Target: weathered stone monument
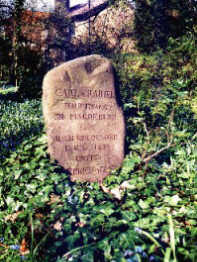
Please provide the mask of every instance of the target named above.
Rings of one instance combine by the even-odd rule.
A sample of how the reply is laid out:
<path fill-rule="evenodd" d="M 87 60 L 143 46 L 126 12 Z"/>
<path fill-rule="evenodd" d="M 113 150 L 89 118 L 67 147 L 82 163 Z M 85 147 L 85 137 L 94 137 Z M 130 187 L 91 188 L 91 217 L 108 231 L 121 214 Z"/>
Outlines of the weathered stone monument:
<path fill-rule="evenodd" d="M 70 172 L 71 176 L 71 180 L 86 181 L 102 181 L 104 177 L 108 175 L 111 170 L 120 167 L 124 156 L 124 149 L 125 127 L 122 111 L 118 104 L 114 84 L 114 79 L 112 66 L 109 60 L 98 55 L 90 55 L 92 56 L 81 57 L 63 64 L 49 71 L 45 77 L 43 83 L 43 110 L 45 122 L 47 130 L 48 144 L 48 150 L 51 157 L 57 160 L 60 165 Z"/>

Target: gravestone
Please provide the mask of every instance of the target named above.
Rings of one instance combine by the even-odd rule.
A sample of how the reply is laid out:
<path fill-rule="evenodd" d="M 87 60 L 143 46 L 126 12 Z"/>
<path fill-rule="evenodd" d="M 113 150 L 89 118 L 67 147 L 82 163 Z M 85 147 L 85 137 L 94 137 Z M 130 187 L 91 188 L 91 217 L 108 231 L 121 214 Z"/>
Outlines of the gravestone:
<path fill-rule="evenodd" d="M 114 79 L 112 66 L 109 60 L 98 55 L 90 55 L 92 56 L 81 57 L 65 63 L 53 69 L 46 74 L 43 83 L 43 112 L 46 126 L 48 143 L 48 150 L 51 157 L 57 160 L 60 165 L 70 172 L 72 181 L 88 181 L 92 182 L 96 181 L 101 182 L 105 176 L 107 176 L 111 170 L 120 167 L 124 156 L 124 148 L 125 128 L 123 114 L 118 104 L 114 84 Z"/>

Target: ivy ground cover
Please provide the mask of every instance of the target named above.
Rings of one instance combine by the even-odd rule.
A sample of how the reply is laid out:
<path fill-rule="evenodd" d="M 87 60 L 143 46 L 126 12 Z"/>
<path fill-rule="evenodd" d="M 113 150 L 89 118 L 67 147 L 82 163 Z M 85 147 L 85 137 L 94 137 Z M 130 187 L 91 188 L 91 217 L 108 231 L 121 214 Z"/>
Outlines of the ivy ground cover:
<path fill-rule="evenodd" d="M 127 127 L 125 159 L 121 168 L 112 172 L 100 185 L 96 183 L 72 183 L 67 174 L 54 162 L 50 160 L 48 155 L 40 100 L 17 100 L 10 96 L 1 95 L 0 108 L 1 119 L 0 126 L 0 147 L 1 151 L 0 168 L 0 261 L 4 262 L 33 261 L 51 262 L 80 261 L 84 262 L 101 261 L 118 261 L 125 262 L 162 261 L 166 262 L 185 261 L 195 262 L 197 258 L 197 226 L 197 149 L 196 145 L 197 139 L 196 129 L 197 125 L 196 110 L 197 105 L 196 76 L 195 66 L 196 62 L 195 53 L 192 42 L 188 40 L 191 48 L 184 51 L 185 58 L 177 60 L 179 53 L 183 54 L 183 48 L 174 48 L 172 42 L 167 55 L 160 52 L 150 55 L 125 55 L 114 59 L 121 99 Z M 182 46 L 180 41 L 176 46 Z"/>

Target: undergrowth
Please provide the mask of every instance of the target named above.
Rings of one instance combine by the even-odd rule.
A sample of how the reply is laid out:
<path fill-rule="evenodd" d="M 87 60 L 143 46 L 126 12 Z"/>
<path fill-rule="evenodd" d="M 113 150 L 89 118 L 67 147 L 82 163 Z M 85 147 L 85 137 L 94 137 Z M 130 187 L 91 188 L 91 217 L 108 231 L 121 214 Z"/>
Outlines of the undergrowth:
<path fill-rule="evenodd" d="M 24 258 L 27 261 L 57 262 L 74 261 L 90 262 L 95 261 L 109 261 L 134 262 L 138 261 L 193 262 L 197 261 L 197 249 L 196 245 L 197 235 L 196 225 L 197 217 L 197 149 L 196 145 L 197 139 L 196 128 L 197 124 L 196 53 L 195 42 L 192 37 L 188 36 L 178 39 L 170 39 L 168 47 L 165 51 L 159 50 L 150 54 L 144 53 L 136 55 L 132 54 L 120 55 L 112 58 L 116 72 L 116 82 L 119 89 L 126 123 L 126 155 L 121 168 L 113 171 L 104 181 L 102 185 L 95 183 L 74 183 L 69 180 L 68 174 L 54 162 L 50 160 L 48 154 L 41 110 L 41 102 L 37 100 L 28 100 L 17 102 L 9 100 L 1 100 L 1 113 L 0 132 L 1 136 L 0 187 L 0 261 L 7 262 L 17 262 Z"/>

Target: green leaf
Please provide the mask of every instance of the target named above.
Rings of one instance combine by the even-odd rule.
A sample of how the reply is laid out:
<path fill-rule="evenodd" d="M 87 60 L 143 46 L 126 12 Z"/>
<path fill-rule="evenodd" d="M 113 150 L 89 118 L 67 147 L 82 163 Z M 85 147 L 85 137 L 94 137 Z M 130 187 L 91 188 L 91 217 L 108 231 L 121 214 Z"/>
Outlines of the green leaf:
<path fill-rule="evenodd" d="M 179 196 L 178 194 L 171 197 L 167 196 L 164 198 L 164 201 L 170 205 L 171 206 L 177 206 L 178 203 L 182 200 Z"/>
<path fill-rule="evenodd" d="M 143 201 L 141 198 L 138 203 L 139 206 L 143 209 L 148 209 L 149 207 L 149 203 L 147 201 Z"/>

